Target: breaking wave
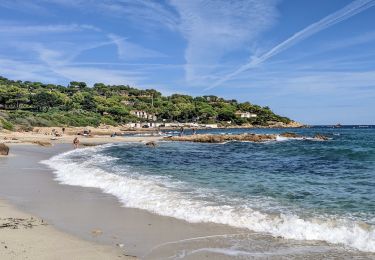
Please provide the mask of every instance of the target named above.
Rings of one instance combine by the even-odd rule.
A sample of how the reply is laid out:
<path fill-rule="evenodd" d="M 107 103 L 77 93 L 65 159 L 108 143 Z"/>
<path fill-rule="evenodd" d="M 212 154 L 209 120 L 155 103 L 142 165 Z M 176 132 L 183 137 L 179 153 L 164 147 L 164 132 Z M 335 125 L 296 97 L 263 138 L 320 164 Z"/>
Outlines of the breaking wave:
<path fill-rule="evenodd" d="M 253 209 L 251 203 L 244 201 L 240 204 L 227 202 L 223 203 L 207 200 L 203 198 L 199 199 L 190 196 L 188 192 L 182 192 L 174 188 L 177 184 L 183 187 L 184 183 L 172 183 L 167 177 L 149 176 L 135 173 L 125 167 L 104 167 L 109 165 L 113 166 L 118 158 L 104 155 L 97 153 L 107 146 L 97 146 L 99 147 L 88 148 L 72 151 L 55 156 L 48 160 L 42 162 L 54 170 L 55 178 L 59 183 L 87 187 L 100 188 L 103 192 L 114 195 L 126 207 L 142 209 L 160 215 L 178 218 L 192 223 L 203 222 L 210 222 L 229 225 L 234 227 L 245 228 L 253 231 L 269 233 L 274 236 L 279 236 L 290 239 L 305 240 L 319 240 L 351 247 L 362 251 L 375 252 L 375 230 L 373 226 L 348 219 L 330 216 L 322 218 L 303 218 L 292 212 L 288 213 L 271 214 Z"/>

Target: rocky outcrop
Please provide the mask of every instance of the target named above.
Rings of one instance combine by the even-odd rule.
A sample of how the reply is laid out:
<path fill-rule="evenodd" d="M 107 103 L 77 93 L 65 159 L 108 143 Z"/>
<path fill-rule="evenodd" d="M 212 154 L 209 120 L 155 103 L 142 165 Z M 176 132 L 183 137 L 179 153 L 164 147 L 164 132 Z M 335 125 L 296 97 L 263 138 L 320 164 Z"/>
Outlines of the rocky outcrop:
<path fill-rule="evenodd" d="M 292 121 L 287 124 L 282 122 L 272 121 L 268 121 L 267 124 L 269 125 L 263 128 L 301 128 L 306 126 L 302 124 L 294 121 Z"/>
<path fill-rule="evenodd" d="M 223 135 L 205 134 L 200 134 L 196 135 L 176 136 L 166 137 L 165 136 L 164 140 L 173 141 L 190 142 L 211 143 L 223 143 L 232 141 L 253 142 L 257 142 L 276 141 L 278 136 L 278 135 L 274 134 L 241 134 L 233 135 L 227 134 Z M 310 140 L 312 139 L 295 133 L 288 132 L 280 134 L 279 136 L 289 138 L 295 138 L 298 140 Z M 319 140 L 325 141 L 329 139 L 325 136 L 319 134 L 314 136 L 314 139 Z"/>
<path fill-rule="evenodd" d="M 314 139 L 324 141 L 326 141 L 330 139 L 328 137 L 321 134 L 316 134 L 314 137 Z"/>
<path fill-rule="evenodd" d="M 157 146 L 156 142 L 152 141 L 148 142 L 147 141 L 146 146 L 147 146 L 155 148 Z"/>
<path fill-rule="evenodd" d="M 9 154 L 9 147 L 6 145 L 2 143 L 0 143 L 0 155 L 5 155 L 5 156 Z"/>
<path fill-rule="evenodd" d="M 174 141 L 192 142 L 211 143 L 224 143 L 230 141 L 239 141 L 258 142 L 262 142 L 276 140 L 276 135 L 268 134 L 249 134 L 227 135 L 217 135 L 203 134 L 201 135 L 196 135 L 178 136 L 166 137 L 165 140 Z"/>
<path fill-rule="evenodd" d="M 291 138 L 301 138 L 304 137 L 300 135 L 295 133 L 290 132 L 286 132 L 279 135 L 282 137 Z"/>
<path fill-rule="evenodd" d="M 286 125 L 286 127 L 295 128 L 299 128 L 307 126 L 303 124 L 298 122 L 292 121 Z"/>

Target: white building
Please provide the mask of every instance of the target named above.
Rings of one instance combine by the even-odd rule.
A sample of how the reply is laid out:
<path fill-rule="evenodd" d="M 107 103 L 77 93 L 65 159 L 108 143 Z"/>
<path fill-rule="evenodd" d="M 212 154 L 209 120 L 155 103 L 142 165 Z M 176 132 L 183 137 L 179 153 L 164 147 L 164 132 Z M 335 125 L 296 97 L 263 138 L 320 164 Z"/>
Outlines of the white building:
<path fill-rule="evenodd" d="M 128 123 L 123 126 L 125 126 L 131 128 L 142 128 L 147 125 L 149 129 L 150 128 L 158 128 L 161 124 L 162 123 L 152 122 L 145 122 L 143 123 Z"/>
<path fill-rule="evenodd" d="M 134 106 L 134 102 L 132 101 L 126 100 L 121 101 L 122 104 L 129 106 Z"/>
<path fill-rule="evenodd" d="M 237 116 L 243 118 L 253 118 L 257 117 L 257 114 L 252 113 L 248 112 L 244 112 L 238 111 L 234 114 Z"/>
<path fill-rule="evenodd" d="M 157 118 L 154 114 L 150 114 L 144 111 L 140 110 L 133 110 L 129 112 L 131 113 L 129 114 L 131 114 L 139 118 L 140 118 L 156 121 L 157 119 Z"/>
<path fill-rule="evenodd" d="M 218 125 L 216 124 L 205 124 L 204 127 L 209 128 L 218 128 Z"/>

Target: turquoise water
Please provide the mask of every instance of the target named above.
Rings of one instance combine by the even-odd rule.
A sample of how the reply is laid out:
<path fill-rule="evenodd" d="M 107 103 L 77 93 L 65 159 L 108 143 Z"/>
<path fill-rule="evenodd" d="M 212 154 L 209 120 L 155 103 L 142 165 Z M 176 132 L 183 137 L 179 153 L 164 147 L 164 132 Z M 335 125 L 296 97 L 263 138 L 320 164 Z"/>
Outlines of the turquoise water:
<path fill-rule="evenodd" d="M 329 128 L 290 129 L 290 131 L 311 137 L 318 132 L 331 138 L 327 141 L 284 139 L 265 143 L 233 142 L 221 144 L 162 142 L 155 148 L 150 148 L 141 143 L 109 145 L 70 152 L 51 159 L 49 165 L 56 169 L 57 179 L 67 184 L 101 188 L 105 192 L 115 195 L 125 206 L 144 209 L 157 214 L 175 217 L 192 222 L 214 222 L 248 229 L 253 231 L 300 240 L 321 240 L 365 251 L 375 252 L 375 129 Z M 268 133 L 280 133 L 286 130 L 255 129 L 220 130 L 209 131 L 215 133 L 241 133 L 245 132 Z"/>
<path fill-rule="evenodd" d="M 303 210 L 304 214 L 342 214 L 365 220 L 375 225 L 375 130 L 329 130 L 320 131 L 333 139 L 327 142 L 293 140 L 281 142 L 270 142 L 265 144 L 233 142 L 225 144 L 175 143 L 163 143 L 158 148 L 153 150 L 137 146 L 119 147 L 112 147 L 105 150 L 108 155 L 120 158 L 116 163 L 133 167 L 138 171 L 148 175 L 167 176 L 172 180 L 186 182 L 189 186 L 220 190 L 223 201 L 227 198 L 238 198 L 239 202 L 254 198 L 272 198 L 272 201 L 280 203 L 279 207 L 284 207 Z M 311 137 L 317 129 L 294 131 Z"/>

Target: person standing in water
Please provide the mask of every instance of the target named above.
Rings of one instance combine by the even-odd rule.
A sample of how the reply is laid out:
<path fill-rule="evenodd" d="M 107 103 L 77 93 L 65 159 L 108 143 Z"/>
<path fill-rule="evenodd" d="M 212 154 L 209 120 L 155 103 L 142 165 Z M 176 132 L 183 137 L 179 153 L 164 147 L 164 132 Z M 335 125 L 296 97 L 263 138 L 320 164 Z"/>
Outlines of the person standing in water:
<path fill-rule="evenodd" d="M 75 149 L 79 148 L 79 141 L 78 137 L 75 137 L 73 141 L 73 144 Z"/>
<path fill-rule="evenodd" d="M 183 136 L 184 132 L 184 128 L 182 127 L 180 128 L 180 132 L 179 136 Z"/>

